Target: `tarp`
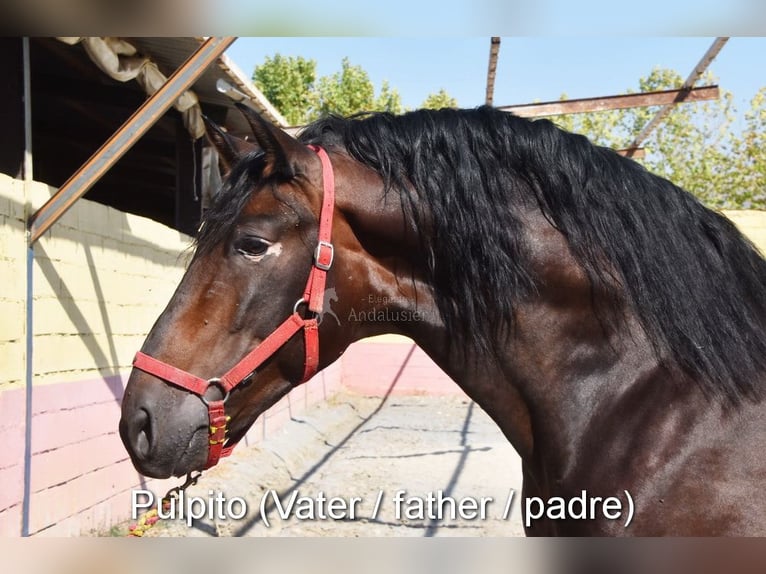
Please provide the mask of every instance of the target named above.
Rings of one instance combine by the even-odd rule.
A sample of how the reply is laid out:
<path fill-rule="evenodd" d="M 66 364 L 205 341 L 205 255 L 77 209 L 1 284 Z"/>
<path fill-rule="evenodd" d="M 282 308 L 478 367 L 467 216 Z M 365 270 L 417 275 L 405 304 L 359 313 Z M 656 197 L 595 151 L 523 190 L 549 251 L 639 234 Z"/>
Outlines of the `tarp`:
<path fill-rule="evenodd" d="M 120 38 L 108 37 L 60 37 L 57 39 L 70 45 L 82 44 L 90 59 L 105 73 L 110 77 L 121 82 L 136 80 L 142 87 L 148 96 L 153 95 L 166 82 L 167 78 L 149 58 L 138 55 L 136 48 L 128 42 Z M 185 127 L 195 140 L 205 135 L 205 127 L 202 118 L 198 98 L 191 90 L 186 90 L 173 105 L 182 114 Z"/>

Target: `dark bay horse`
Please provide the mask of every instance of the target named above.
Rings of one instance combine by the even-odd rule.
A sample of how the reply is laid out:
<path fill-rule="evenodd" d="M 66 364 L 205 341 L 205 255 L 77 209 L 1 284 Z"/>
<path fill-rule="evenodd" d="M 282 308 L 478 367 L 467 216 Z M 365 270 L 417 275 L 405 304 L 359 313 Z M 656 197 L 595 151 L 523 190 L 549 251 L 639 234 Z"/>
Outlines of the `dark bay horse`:
<path fill-rule="evenodd" d="M 153 477 L 177 476 L 216 463 L 216 443 L 234 444 L 260 415 L 313 371 L 333 363 L 352 341 L 390 331 L 409 336 L 495 420 L 522 458 L 525 501 L 619 496 L 627 490 L 636 509 L 629 527 L 602 514 L 586 519 L 545 514 L 526 529 L 529 535 L 766 535 L 766 406 L 766 330 L 766 262 L 728 220 L 702 206 L 693 196 L 626 159 L 542 120 L 533 122 L 484 107 L 473 110 L 415 111 L 399 116 L 380 114 L 318 120 L 294 139 L 245 108 L 258 150 L 212 127 L 211 138 L 230 167 L 227 180 L 198 235 L 195 254 L 177 291 L 145 341 L 124 395 L 120 433 L 138 471 Z M 388 301 L 390 321 L 347 321 L 382 300 Z M 334 289 L 336 320 L 316 321 L 325 289 Z"/>

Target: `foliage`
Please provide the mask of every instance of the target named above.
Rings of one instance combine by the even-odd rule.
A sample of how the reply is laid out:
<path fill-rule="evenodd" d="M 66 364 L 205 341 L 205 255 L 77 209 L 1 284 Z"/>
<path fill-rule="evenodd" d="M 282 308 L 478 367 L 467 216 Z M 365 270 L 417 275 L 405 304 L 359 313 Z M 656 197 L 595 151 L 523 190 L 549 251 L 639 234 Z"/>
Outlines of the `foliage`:
<path fill-rule="evenodd" d="M 321 77 L 317 86 L 318 103 L 317 108 L 320 114 L 334 113 L 345 116 L 361 110 L 371 110 L 374 104 L 374 88 L 367 73 L 359 66 L 352 65 L 348 58 L 343 58 L 341 71 L 329 76 Z"/>
<path fill-rule="evenodd" d="M 677 105 L 642 144 L 646 151 L 646 157 L 641 161 L 649 170 L 670 180 L 693 193 L 704 202 L 714 208 L 747 208 L 766 209 L 766 99 L 766 89 L 762 89 L 751 102 L 751 109 L 746 115 L 746 125 L 739 135 L 735 129 L 732 93 L 722 90 L 720 100 Z M 618 149 L 625 148 L 661 108 L 660 106 L 558 116 L 550 119 L 564 128 L 585 135 L 598 144 Z M 675 89 L 682 85 L 683 79 L 675 71 L 655 68 L 649 76 L 639 81 L 639 91 Z M 715 84 L 715 79 L 708 73 L 699 83 L 704 84 Z"/>
<path fill-rule="evenodd" d="M 267 57 L 263 63 L 255 68 L 253 75 L 253 80 L 256 86 L 279 111 L 292 126 L 307 122 L 307 112 L 313 105 L 315 99 L 314 86 L 316 79 L 316 61 L 306 59 L 302 57 L 284 57 L 277 53 L 274 57 Z"/>
<path fill-rule="evenodd" d="M 438 92 L 430 94 L 427 97 L 424 101 L 421 107 L 427 109 L 457 108 L 458 104 L 457 100 L 449 95 L 442 87 Z"/>
<path fill-rule="evenodd" d="M 732 151 L 735 161 L 732 176 L 734 183 L 733 189 L 740 191 L 733 198 L 741 207 L 763 209 L 766 204 L 766 87 L 762 87 L 751 101 L 751 107 L 745 116 L 746 124 L 741 136 L 735 140 Z"/>
<path fill-rule="evenodd" d="M 735 126 L 732 94 L 722 90 L 720 100 L 677 105 L 642 144 L 647 154 L 640 162 L 649 169 L 693 193 L 713 208 L 766 209 L 766 88 L 762 88 L 753 99 L 742 126 Z M 285 57 L 277 54 L 255 68 L 253 76 L 256 85 L 292 125 L 302 125 L 329 113 L 347 115 L 368 111 L 387 111 L 400 114 L 404 110 L 399 92 L 384 81 L 377 95 L 367 72 L 344 57 L 339 72 L 316 78 L 316 61 L 298 57 Z M 557 116 L 550 119 L 565 129 L 584 134 L 597 144 L 618 149 L 625 148 L 661 108 L 660 106 Z M 637 91 L 643 92 L 679 88 L 684 81 L 676 71 L 658 68 L 639 80 Z M 443 88 L 425 98 L 422 108 L 456 108 L 458 104 Z M 716 83 L 709 72 L 699 83 L 704 84 Z"/>
<path fill-rule="evenodd" d="M 316 89 L 317 101 L 314 116 L 319 116 L 331 113 L 346 116 L 365 111 L 389 111 L 393 113 L 398 113 L 402 112 L 401 98 L 396 90 L 390 88 L 388 82 L 383 83 L 380 93 L 376 99 L 374 92 L 374 87 L 366 71 L 360 66 L 352 65 L 348 58 L 343 58 L 341 72 L 320 78 Z"/>
<path fill-rule="evenodd" d="M 397 90 L 390 87 L 387 81 L 383 81 L 380 94 L 376 100 L 375 110 L 384 111 L 396 114 L 401 114 L 404 110 L 401 100 L 401 97 Z"/>
<path fill-rule="evenodd" d="M 264 63 L 256 67 L 253 76 L 255 84 L 285 117 L 290 124 L 295 125 L 305 124 L 325 114 L 333 113 L 345 116 L 364 111 L 388 111 L 394 113 L 402 113 L 403 109 L 399 92 L 384 81 L 379 94 L 375 95 L 374 87 L 366 71 L 360 66 L 353 65 L 347 57 L 343 59 L 340 71 L 328 76 L 316 77 L 316 62 L 299 57 L 283 57 L 277 53 L 273 58 L 266 58 Z"/>

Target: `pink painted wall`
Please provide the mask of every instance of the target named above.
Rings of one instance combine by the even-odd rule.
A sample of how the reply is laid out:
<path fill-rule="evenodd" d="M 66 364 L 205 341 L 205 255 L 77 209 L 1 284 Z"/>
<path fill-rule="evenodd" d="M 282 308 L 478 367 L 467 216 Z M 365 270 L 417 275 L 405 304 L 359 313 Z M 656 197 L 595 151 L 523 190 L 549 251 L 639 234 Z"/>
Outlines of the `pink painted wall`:
<path fill-rule="evenodd" d="M 121 402 L 126 376 L 112 376 L 98 379 L 34 386 L 31 455 L 29 534 L 48 536 L 69 536 L 81 534 L 107 534 L 110 526 L 129 518 L 130 491 L 135 488 L 151 488 L 163 492 L 176 484 L 176 480 L 162 481 L 146 480 L 133 469 L 117 432 Z M 453 394 L 462 392 L 420 349 L 408 342 L 385 343 L 363 342 L 352 346 L 341 359 L 284 398 L 257 421 L 244 440 L 243 446 L 255 444 L 315 403 L 322 401 L 343 390 L 369 396 L 381 396 L 389 391 L 395 394 Z M 0 392 L 0 462 L 0 537 L 21 535 L 22 505 L 24 486 L 24 430 L 25 392 L 23 387 Z"/>
<path fill-rule="evenodd" d="M 413 342 L 376 342 L 372 340 L 351 345 L 342 358 L 342 383 L 345 388 L 358 394 L 366 396 L 382 396 L 389 392 L 394 395 L 463 395 L 463 391 L 418 347 Z"/>
<path fill-rule="evenodd" d="M 118 496 L 141 484 L 141 479 L 131 465 L 117 433 L 117 427 L 124 384 L 120 376 L 92 380 L 35 386 L 32 401 L 33 420 L 31 437 L 30 498 L 29 532 L 59 535 L 69 535 L 99 530 L 117 518 L 123 519 L 124 497 Z M 21 517 L 24 480 L 24 458 L 25 390 L 17 388 L 0 393 L 0 440 L 9 447 L 0 454 L 0 474 L 3 486 L 0 496 L 0 535 L 11 536 L 21 534 Z M 161 481 L 153 481 L 158 488 L 162 486 Z"/>

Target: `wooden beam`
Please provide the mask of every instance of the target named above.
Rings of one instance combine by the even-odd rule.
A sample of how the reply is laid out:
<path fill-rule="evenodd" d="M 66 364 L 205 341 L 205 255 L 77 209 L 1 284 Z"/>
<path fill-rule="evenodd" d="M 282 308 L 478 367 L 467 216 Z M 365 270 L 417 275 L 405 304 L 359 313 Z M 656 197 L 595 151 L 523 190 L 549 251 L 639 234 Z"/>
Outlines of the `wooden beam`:
<path fill-rule="evenodd" d="M 211 64 L 234 42 L 235 37 L 211 38 L 206 40 L 168 79 L 159 90 L 144 103 L 74 175 L 29 219 L 29 244 L 31 245 L 46 231 L 83 195 L 103 176 L 126 151 L 130 149 L 143 134 L 162 117 L 182 93 L 191 87 Z"/>
<path fill-rule="evenodd" d="M 515 114 L 521 117 L 535 117 L 582 113 L 639 107 L 674 104 L 675 103 L 714 100 L 719 98 L 719 86 L 707 86 L 688 90 L 670 90 L 611 96 L 567 100 L 499 107 L 497 109 Z"/>

